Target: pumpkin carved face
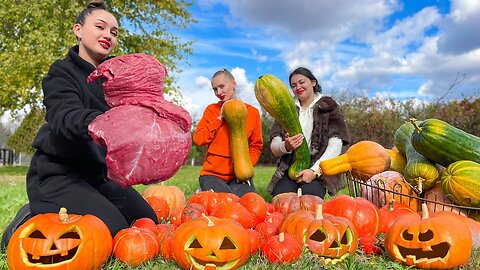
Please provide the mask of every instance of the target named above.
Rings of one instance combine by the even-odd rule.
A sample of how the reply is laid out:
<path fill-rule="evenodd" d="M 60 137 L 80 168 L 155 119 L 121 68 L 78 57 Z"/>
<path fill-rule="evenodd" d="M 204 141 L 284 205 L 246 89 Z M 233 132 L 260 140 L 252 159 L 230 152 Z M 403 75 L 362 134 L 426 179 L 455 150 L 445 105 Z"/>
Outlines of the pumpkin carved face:
<path fill-rule="evenodd" d="M 354 254 L 358 245 L 358 234 L 353 224 L 348 219 L 327 214 L 323 214 L 322 217 L 315 216 L 317 217 L 312 221 L 307 229 L 305 243 L 310 251 L 326 258 L 335 259 L 340 259 L 350 254 Z M 324 262 L 328 263 L 329 259 Z"/>
<path fill-rule="evenodd" d="M 249 257 L 250 253 L 250 240 L 248 232 L 238 223 L 234 221 L 225 219 L 220 219 L 203 215 L 201 219 L 192 220 L 182 224 L 175 232 L 172 242 L 175 244 L 172 250 L 173 256 L 177 263 L 185 269 L 235 269 L 244 264 Z"/>
<path fill-rule="evenodd" d="M 423 203 L 423 217 L 416 213 L 408 214 L 401 216 L 390 228 L 385 239 L 385 247 L 387 252 L 392 259 L 398 262 L 409 266 L 413 266 L 424 269 L 450 269 L 468 263 L 472 246 L 472 241 L 470 231 L 462 221 L 453 215 L 447 219 L 444 216 L 434 213 L 429 217 L 427 206 Z"/>
<path fill-rule="evenodd" d="M 39 269 L 43 268 L 54 269 L 61 269 L 81 267 L 91 269 L 100 268 L 110 255 L 112 250 L 112 238 L 109 230 L 105 224 L 95 216 L 89 215 L 67 215 L 63 207 L 59 214 L 51 213 L 36 215 L 16 230 L 9 243 L 7 253 L 7 258 L 10 269 Z"/>

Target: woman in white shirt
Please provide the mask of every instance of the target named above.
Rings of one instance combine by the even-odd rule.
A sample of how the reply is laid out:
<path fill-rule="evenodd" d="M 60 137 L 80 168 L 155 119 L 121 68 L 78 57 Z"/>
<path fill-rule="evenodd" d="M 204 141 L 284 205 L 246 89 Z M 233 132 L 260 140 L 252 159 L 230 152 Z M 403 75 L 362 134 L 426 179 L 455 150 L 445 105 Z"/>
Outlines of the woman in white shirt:
<path fill-rule="evenodd" d="M 345 185 L 340 175 L 327 177 L 321 175 L 318 171 L 320 161 L 339 156 L 349 143 L 350 137 L 343 113 L 336 102 L 330 97 L 321 94 L 322 90 L 317 80 L 310 70 L 300 66 L 289 75 L 289 82 L 292 89 L 303 134 L 289 136 L 276 121 L 273 126 L 270 134 L 271 144 L 271 150 L 274 155 L 281 158 L 278 166 L 268 187 L 268 191 L 274 196 L 281 193 L 294 192 L 301 188 L 303 194 L 309 194 L 323 197 L 327 191 L 332 195 Z M 311 156 L 311 168 L 301 171 L 298 176 L 300 180 L 298 182 L 289 178 L 287 171 L 293 160 L 292 152 L 300 146 L 305 137 Z"/>

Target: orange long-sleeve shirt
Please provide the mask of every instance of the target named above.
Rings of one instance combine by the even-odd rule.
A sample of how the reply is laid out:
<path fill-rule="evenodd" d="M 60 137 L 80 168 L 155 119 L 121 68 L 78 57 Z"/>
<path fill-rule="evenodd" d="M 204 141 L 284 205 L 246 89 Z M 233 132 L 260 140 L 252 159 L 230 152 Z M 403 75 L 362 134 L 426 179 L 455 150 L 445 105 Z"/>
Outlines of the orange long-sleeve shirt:
<path fill-rule="evenodd" d="M 193 135 L 193 142 L 199 146 L 209 145 L 208 147 L 203 166 L 200 172 L 200 176 L 208 175 L 212 175 L 228 181 L 235 178 L 233 163 L 231 156 L 230 149 L 229 131 L 227 123 L 218 119 L 223 102 L 219 102 L 214 104 L 210 104 L 205 110 L 203 115 L 196 128 Z M 250 105 L 245 103 L 247 110 L 246 133 L 249 146 L 249 154 L 252 165 L 256 164 L 260 156 L 263 146 L 261 122 L 260 115 L 257 109 Z"/>

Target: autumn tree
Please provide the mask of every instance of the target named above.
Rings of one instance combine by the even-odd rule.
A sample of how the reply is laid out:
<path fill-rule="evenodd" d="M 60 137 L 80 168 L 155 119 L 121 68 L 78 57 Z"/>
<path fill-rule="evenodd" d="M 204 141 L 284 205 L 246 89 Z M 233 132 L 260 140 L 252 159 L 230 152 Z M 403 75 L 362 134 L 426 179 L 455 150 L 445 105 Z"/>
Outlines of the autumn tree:
<path fill-rule="evenodd" d="M 76 17 L 88 1 L 80 0 L 65 0 L 35 1 L 18 0 L 14 1 L 0 1 L 0 67 L 0 116 L 6 111 L 17 112 L 26 108 L 42 108 L 41 101 L 42 96 L 41 87 L 41 81 L 48 71 L 49 66 L 57 59 L 64 58 L 69 48 L 76 43 L 72 28 Z M 133 53 L 143 53 L 155 56 L 165 65 L 171 74 L 181 72 L 179 65 L 191 51 L 191 41 L 182 41 L 178 35 L 174 34 L 175 29 L 183 29 L 196 21 L 186 9 L 192 4 L 185 0 L 164 0 L 160 1 L 150 0 L 106 0 L 108 6 L 119 22 L 120 27 L 119 36 L 119 44 L 113 54 L 118 55 Z M 175 79 L 170 75 L 166 82 L 165 91 L 173 94 L 177 99 L 181 98 L 175 85 Z"/>

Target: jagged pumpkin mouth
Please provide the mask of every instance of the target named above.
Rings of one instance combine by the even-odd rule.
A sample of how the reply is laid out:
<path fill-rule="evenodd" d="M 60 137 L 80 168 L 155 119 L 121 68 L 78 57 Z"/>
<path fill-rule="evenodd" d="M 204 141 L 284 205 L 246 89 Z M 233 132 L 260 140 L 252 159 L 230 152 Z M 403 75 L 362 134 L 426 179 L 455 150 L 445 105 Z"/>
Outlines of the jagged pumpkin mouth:
<path fill-rule="evenodd" d="M 396 246 L 398 253 L 403 257 L 401 258 L 406 258 L 412 256 L 414 256 L 416 260 L 423 259 L 443 259 L 448 255 L 450 248 L 450 244 L 446 243 L 447 242 L 443 242 L 436 245 L 431 246 L 431 250 L 424 250 L 421 248 L 408 248 L 397 245 Z"/>
<path fill-rule="evenodd" d="M 44 256 L 37 256 L 35 257 L 31 254 L 27 252 L 27 254 L 26 252 L 27 258 L 30 263 L 39 264 L 43 264 L 47 265 L 51 264 L 55 264 L 63 262 L 70 260 L 76 255 L 78 248 L 78 247 L 72 248 L 74 249 L 69 250 L 67 254 L 65 255 L 59 254 Z"/>
<path fill-rule="evenodd" d="M 233 261 L 227 262 L 209 261 L 200 259 L 193 256 L 189 254 L 187 254 L 187 256 L 191 262 L 196 268 L 200 269 L 204 269 L 207 265 L 211 266 L 215 266 L 215 268 L 224 269 L 230 269 L 235 265 L 237 264 L 239 260 L 238 259 Z"/>

